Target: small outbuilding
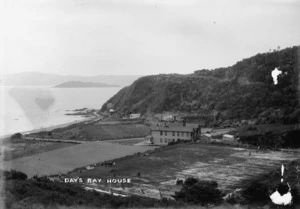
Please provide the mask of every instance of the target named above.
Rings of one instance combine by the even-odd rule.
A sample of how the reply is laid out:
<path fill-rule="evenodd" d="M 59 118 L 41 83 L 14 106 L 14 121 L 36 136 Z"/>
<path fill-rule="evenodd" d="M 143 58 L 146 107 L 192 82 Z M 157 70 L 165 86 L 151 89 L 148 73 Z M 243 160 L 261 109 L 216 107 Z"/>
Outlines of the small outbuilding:
<path fill-rule="evenodd" d="M 228 134 L 224 134 L 222 138 L 223 141 L 232 142 L 235 140 L 235 136 L 233 135 Z"/>
<path fill-rule="evenodd" d="M 204 133 L 206 134 L 202 134 L 200 137 L 200 141 L 206 142 L 210 142 L 212 138 L 210 134 L 208 133 Z"/>
<path fill-rule="evenodd" d="M 136 119 L 140 118 L 140 113 L 136 114 L 130 114 L 129 117 L 131 119 Z"/>

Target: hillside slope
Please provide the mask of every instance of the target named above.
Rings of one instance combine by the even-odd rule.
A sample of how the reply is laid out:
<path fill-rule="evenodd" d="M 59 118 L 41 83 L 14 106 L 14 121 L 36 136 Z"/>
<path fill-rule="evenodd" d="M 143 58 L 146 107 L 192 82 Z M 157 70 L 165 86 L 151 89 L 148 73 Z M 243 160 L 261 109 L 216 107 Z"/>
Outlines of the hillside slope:
<path fill-rule="evenodd" d="M 107 103 L 113 103 L 117 111 L 122 114 L 126 114 L 130 112 L 153 113 L 165 111 L 173 111 L 186 113 L 191 116 L 202 118 L 207 122 L 223 122 L 227 120 L 259 119 L 263 122 L 279 122 L 290 123 L 299 122 L 300 111 L 298 99 L 299 95 L 300 48 L 298 46 L 270 53 L 258 54 L 252 57 L 243 60 L 230 67 L 211 70 L 200 70 L 196 71 L 192 74 L 184 75 L 175 74 L 146 76 L 138 79 L 132 85 L 122 89 L 102 106 L 101 110 L 105 112 Z M 278 76 L 278 85 L 274 84 L 271 74 L 276 67 L 283 73 Z"/>

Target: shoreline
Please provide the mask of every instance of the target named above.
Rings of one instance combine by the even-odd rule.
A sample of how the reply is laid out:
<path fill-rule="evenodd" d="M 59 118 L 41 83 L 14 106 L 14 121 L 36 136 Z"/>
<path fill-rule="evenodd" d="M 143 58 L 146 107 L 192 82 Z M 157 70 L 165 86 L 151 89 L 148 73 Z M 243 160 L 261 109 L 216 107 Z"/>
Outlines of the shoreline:
<path fill-rule="evenodd" d="M 71 125 L 88 121 L 95 119 L 96 118 L 92 116 L 90 117 L 83 117 L 74 121 L 50 126 L 41 128 L 38 128 L 26 131 L 19 132 L 20 133 L 23 135 L 25 134 L 29 134 L 44 131 L 51 131 L 58 128 L 63 128 Z M 15 133 L 11 133 L 13 134 L 1 135 L 0 138 L 1 141 L 6 139 L 10 137 Z"/>

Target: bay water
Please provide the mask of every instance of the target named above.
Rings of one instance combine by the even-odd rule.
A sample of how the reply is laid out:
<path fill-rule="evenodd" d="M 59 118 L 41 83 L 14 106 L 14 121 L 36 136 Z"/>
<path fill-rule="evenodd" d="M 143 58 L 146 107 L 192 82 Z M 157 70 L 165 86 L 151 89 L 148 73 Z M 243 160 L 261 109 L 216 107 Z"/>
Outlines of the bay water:
<path fill-rule="evenodd" d="M 111 97 L 119 91 L 122 87 L 98 88 L 56 88 L 45 86 L 0 86 L 0 136 L 6 135 L 18 132 L 24 132 L 36 129 L 41 129 L 52 126 L 77 121 L 83 118 L 80 116 L 74 116 L 64 115 L 67 113 L 72 113 L 72 110 L 83 108 L 87 108 L 100 109 L 103 104 Z"/>

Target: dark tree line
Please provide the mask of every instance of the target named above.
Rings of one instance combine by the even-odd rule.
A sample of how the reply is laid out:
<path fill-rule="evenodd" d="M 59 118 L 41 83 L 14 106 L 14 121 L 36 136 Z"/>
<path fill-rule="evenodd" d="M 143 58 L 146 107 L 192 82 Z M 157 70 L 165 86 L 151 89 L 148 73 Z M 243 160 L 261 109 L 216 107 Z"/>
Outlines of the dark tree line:
<path fill-rule="evenodd" d="M 300 129 L 295 129 L 297 130 L 293 130 L 282 133 L 273 133 L 270 131 L 266 132 L 262 134 L 249 135 L 245 136 L 240 136 L 240 141 L 243 143 L 250 144 L 255 146 L 259 146 L 262 148 L 296 148 L 300 147 L 300 139 L 299 141 L 300 135 Z"/>

